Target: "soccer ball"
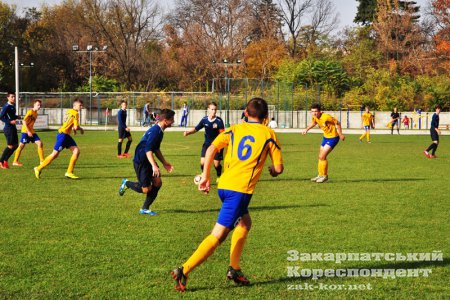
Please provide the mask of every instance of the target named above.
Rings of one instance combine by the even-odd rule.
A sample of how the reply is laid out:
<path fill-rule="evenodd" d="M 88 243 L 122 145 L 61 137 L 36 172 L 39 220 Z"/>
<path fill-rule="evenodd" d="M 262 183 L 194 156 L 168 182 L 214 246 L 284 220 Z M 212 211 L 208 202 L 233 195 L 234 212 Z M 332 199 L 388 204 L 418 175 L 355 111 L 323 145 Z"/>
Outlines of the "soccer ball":
<path fill-rule="evenodd" d="M 194 182 L 197 186 L 199 184 L 202 178 L 201 175 L 196 175 L 194 178 Z"/>

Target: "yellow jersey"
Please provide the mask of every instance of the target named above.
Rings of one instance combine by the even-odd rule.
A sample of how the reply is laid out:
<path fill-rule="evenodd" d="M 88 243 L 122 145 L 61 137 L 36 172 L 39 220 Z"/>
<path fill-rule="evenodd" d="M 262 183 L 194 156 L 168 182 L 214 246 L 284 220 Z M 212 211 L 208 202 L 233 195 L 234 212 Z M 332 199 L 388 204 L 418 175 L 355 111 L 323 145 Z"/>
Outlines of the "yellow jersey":
<path fill-rule="evenodd" d="M 212 144 L 219 149 L 227 148 L 224 163 L 224 171 L 220 178 L 218 188 L 249 194 L 252 194 L 259 179 L 264 166 L 267 155 L 270 155 L 273 165 L 280 165 L 283 163 L 281 153 L 280 144 L 273 130 L 263 124 L 252 122 L 245 122 L 240 124 L 234 125 L 218 135 Z"/>
<path fill-rule="evenodd" d="M 37 119 L 38 113 L 32 109 L 28 110 L 28 111 L 23 119 L 23 122 L 26 123 L 28 128 L 33 135 L 35 133 L 34 128 L 34 124 Z M 22 125 L 21 133 L 27 133 L 27 131 L 24 125 Z"/>
<path fill-rule="evenodd" d="M 369 112 L 370 113 L 365 113 L 367 112 L 363 113 L 362 118 L 363 126 L 371 126 L 373 118 L 373 114 Z"/>
<path fill-rule="evenodd" d="M 75 126 L 77 127 L 79 123 L 79 112 L 73 109 L 69 109 L 66 113 L 66 120 L 58 131 L 60 133 L 70 134 L 73 127 Z"/>
<path fill-rule="evenodd" d="M 317 123 L 322 130 L 323 130 L 325 139 L 326 138 L 334 138 L 338 136 L 336 125 L 338 124 L 338 120 L 331 116 L 331 115 L 324 113 L 322 113 L 319 119 L 313 116 L 313 122 Z"/>

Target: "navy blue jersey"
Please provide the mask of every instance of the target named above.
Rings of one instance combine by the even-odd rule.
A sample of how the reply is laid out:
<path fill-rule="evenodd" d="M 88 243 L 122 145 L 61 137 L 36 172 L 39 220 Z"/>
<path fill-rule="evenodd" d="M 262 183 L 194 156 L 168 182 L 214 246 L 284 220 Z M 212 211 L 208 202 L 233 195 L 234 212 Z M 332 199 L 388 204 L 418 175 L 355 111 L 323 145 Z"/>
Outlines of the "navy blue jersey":
<path fill-rule="evenodd" d="M 146 153 L 150 151 L 154 152 L 160 149 L 160 146 L 163 139 L 163 131 L 159 125 L 156 125 L 147 130 L 146 132 L 137 146 L 135 151 L 134 162 L 139 163 L 137 164 L 148 162 L 148 158 L 146 157 Z"/>
<path fill-rule="evenodd" d="M 225 129 L 223 120 L 219 117 L 216 116 L 212 121 L 209 120 L 207 116 L 204 116 L 199 123 L 195 128 L 196 131 L 203 129 L 201 128 L 205 128 L 205 144 L 209 144 L 213 142 L 216 137 L 218 136 L 221 131 Z"/>
<path fill-rule="evenodd" d="M 18 117 L 16 114 L 16 110 L 15 105 L 11 105 L 10 103 L 6 103 L 3 107 L 0 113 L 0 120 L 4 122 L 5 124 L 5 128 L 9 128 L 14 127 L 16 126 L 13 124 L 11 124 L 11 121 L 18 119 Z"/>
<path fill-rule="evenodd" d="M 117 116 L 118 126 L 120 128 L 127 128 L 126 122 L 127 116 L 127 111 L 125 110 L 119 109 Z"/>
<path fill-rule="evenodd" d="M 434 129 L 439 127 L 439 115 L 435 113 L 434 113 L 432 117 L 431 126 L 430 130 L 431 129 Z"/>

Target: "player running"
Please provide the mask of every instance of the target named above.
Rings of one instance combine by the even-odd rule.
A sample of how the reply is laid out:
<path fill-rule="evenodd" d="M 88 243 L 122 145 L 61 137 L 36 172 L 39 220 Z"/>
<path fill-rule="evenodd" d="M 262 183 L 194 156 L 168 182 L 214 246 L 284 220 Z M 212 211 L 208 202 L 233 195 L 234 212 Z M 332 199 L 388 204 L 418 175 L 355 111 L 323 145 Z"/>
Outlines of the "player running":
<path fill-rule="evenodd" d="M 367 143 L 371 143 L 370 138 L 370 132 L 371 128 L 375 128 L 374 123 L 374 117 L 372 113 L 371 114 L 368 106 L 365 107 L 365 112 L 363 113 L 361 118 L 362 118 L 363 125 L 365 132 L 360 136 L 359 141 L 359 142 L 363 142 L 362 141 L 365 136 L 367 140 Z"/>
<path fill-rule="evenodd" d="M 160 114 L 159 122 L 154 126 L 147 130 L 136 148 L 133 162 L 138 182 L 132 182 L 124 178 L 119 188 L 119 195 L 123 196 L 128 187 L 138 193 L 142 193 L 146 194 L 146 198 L 142 207 L 139 212 L 141 214 L 154 216 L 158 214 L 149 208 L 156 198 L 159 190 L 162 185 L 161 174 L 159 167 L 155 160 L 154 155 L 158 158 L 165 168 L 169 173 L 173 171 L 173 167 L 170 163 L 166 161 L 160 149 L 160 146 L 163 139 L 165 129 L 173 125 L 175 112 L 169 109 L 163 109 Z"/>
<path fill-rule="evenodd" d="M 230 258 L 230 264 L 226 277 L 238 284 L 245 285 L 251 284 L 241 271 L 240 260 L 248 233 L 251 227 L 251 221 L 248 206 L 268 155 L 270 155 L 273 164 L 269 168 L 270 175 L 275 177 L 283 172 L 283 166 L 280 145 L 274 131 L 261 123 L 268 117 L 268 107 L 266 101 L 260 98 L 253 98 L 247 105 L 245 112 L 249 122 L 234 125 L 220 134 L 206 151 L 204 168 L 198 189 L 208 194 L 210 187 L 210 170 L 215 154 L 223 148 L 228 147 L 224 163 L 225 169 L 218 186 L 218 193 L 222 203 L 217 222 L 212 231 L 203 241 L 189 259 L 180 267 L 170 272 L 176 282 L 175 289 L 181 292 L 185 291 L 189 273 L 211 256 L 218 245 L 225 240 L 230 231 L 234 230 L 231 241 Z"/>
<path fill-rule="evenodd" d="M 199 131 L 203 128 L 205 128 L 205 134 L 204 136 L 205 140 L 203 144 L 201 154 L 201 158 L 200 162 L 202 171 L 203 171 L 205 158 L 205 154 L 208 148 L 214 140 L 225 128 L 223 120 L 220 117 L 216 116 L 217 110 L 217 104 L 214 102 L 212 102 L 208 105 L 207 116 L 203 117 L 202 119 L 196 127 L 191 129 L 184 132 L 184 137 L 195 133 Z M 220 163 L 223 158 L 223 149 L 218 151 L 214 157 L 214 166 L 216 170 L 217 178 L 217 182 L 222 172 L 222 167 Z"/>
<path fill-rule="evenodd" d="M 320 104 L 313 104 L 311 107 L 311 111 L 313 118 L 312 124 L 305 129 L 302 134 L 306 135 L 308 131 L 317 125 L 323 130 L 324 134 L 319 152 L 318 171 L 318 175 L 310 180 L 313 182 L 322 183 L 328 180 L 328 164 L 327 157 L 338 143 L 340 140 L 344 141 L 345 137 L 342 133 L 341 125 L 339 121 L 330 115 L 325 113 L 322 113 Z"/>
<path fill-rule="evenodd" d="M 34 168 L 35 175 L 37 179 L 40 179 L 41 174 L 42 170 L 50 164 L 54 160 L 58 157 L 60 152 L 65 148 L 71 149 L 72 154 L 67 171 L 66 170 L 65 176 L 70 179 L 78 179 L 79 177 L 74 175 L 73 172 L 76 162 L 80 154 L 80 151 L 76 143 L 70 134 L 73 130 L 74 136 L 78 129 L 82 135 L 85 131 L 79 125 L 79 113 L 82 109 L 83 103 L 81 100 L 77 99 L 73 103 L 73 108 L 68 110 L 66 114 L 66 120 L 58 131 L 56 142 L 53 150 L 51 154 L 45 158 L 43 162 L 38 166 Z"/>
<path fill-rule="evenodd" d="M 20 143 L 18 148 L 15 153 L 14 161 L 13 162 L 13 166 L 17 166 L 20 167 L 24 165 L 19 161 L 19 159 L 22 151 L 26 144 L 30 143 L 35 143 L 38 147 L 37 149 L 40 162 L 41 164 L 44 160 L 43 144 L 39 137 L 35 132 L 34 127 L 35 122 L 38 116 L 38 112 L 40 109 L 42 104 L 41 100 L 35 100 L 32 109 L 28 110 L 28 111 L 23 119 L 22 126 Z"/>

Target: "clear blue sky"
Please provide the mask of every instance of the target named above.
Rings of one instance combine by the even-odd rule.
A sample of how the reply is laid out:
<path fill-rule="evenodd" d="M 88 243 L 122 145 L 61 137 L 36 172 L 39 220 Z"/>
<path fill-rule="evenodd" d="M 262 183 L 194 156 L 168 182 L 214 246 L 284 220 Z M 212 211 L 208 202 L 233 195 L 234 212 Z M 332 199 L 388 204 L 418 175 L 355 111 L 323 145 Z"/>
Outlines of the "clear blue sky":
<path fill-rule="evenodd" d="M 356 14 L 358 2 L 354 0 L 332 0 L 337 9 L 339 16 L 340 22 L 338 26 L 340 28 L 353 25 L 353 20 Z M 1 0 L 4 2 L 17 5 L 18 9 L 20 13 L 23 7 L 38 7 L 45 3 L 49 5 L 57 4 L 62 2 L 62 0 Z M 175 0 L 156 0 L 167 12 L 170 5 L 169 3 L 173 3 Z M 427 1 L 428 0 L 415 0 L 423 9 Z"/>

